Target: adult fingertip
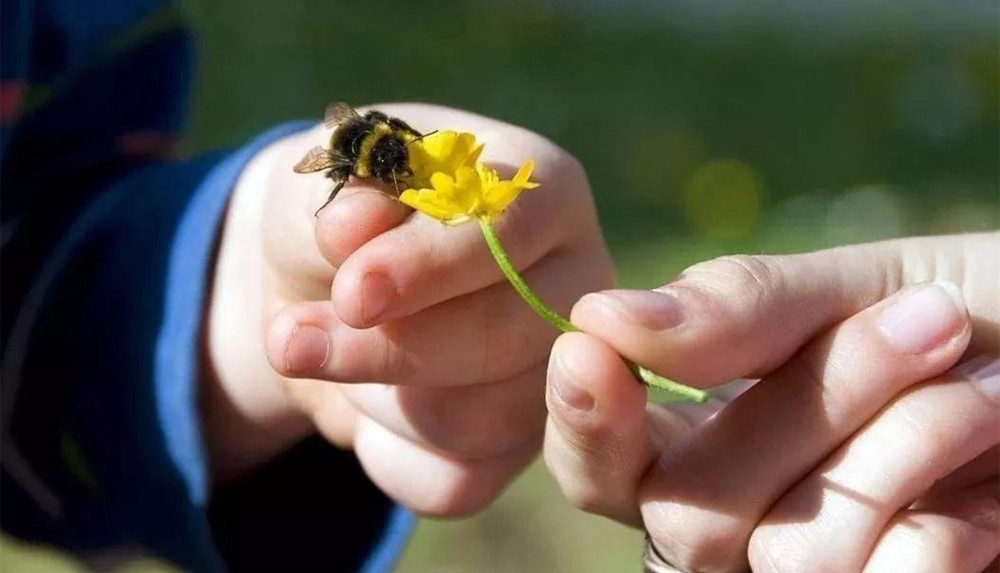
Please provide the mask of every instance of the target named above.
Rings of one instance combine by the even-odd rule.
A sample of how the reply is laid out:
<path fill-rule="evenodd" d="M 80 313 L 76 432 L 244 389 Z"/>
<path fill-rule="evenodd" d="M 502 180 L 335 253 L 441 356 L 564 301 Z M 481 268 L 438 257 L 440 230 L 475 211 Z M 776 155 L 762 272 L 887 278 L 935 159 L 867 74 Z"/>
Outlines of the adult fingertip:
<path fill-rule="evenodd" d="M 960 289 L 952 283 L 944 281 L 916 286 L 901 292 L 887 301 L 875 320 L 879 332 L 891 348 L 906 355 L 920 355 L 940 347 L 962 334 L 968 327 L 968 315 Z"/>
<path fill-rule="evenodd" d="M 579 413 L 584 413 L 592 411 L 596 405 L 594 397 L 586 388 L 581 385 L 567 365 L 567 361 L 572 360 L 572 357 L 567 355 L 573 350 L 554 349 L 549 362 L 547 375 L 550 393 L 559 410 L 567 410 Z"/>
<path fill-rule="evenodd" d="M 573 310 L 572 319 L 584 323 L 595 323 L 607 325 L 609 321 L 621 323 L 626 326 L 636 327 L 652 331 L 661 331 L 671 329 L 681 324 L 684 316 L 680 302 L 672 293 L 664 291 L 613 289 L 600 292 L 587 294 L 578 301 Z"/>
<path fill-rule="evenodd" d="M 560 419 L 581 429 L 606 425 L 624 409 L 640 410 L 644 407 L 646 395 L 644 387 L 636 381 L 622 360 L 612 348 L 599 340 L 584 333 L 566 333 L 556 340 L 550 358 L 548 371 L 549 409 L 556 412 Z"/>
<path fill-rule="evenodd" d="M 649 291 L 616 289 L 587 294 L 578 301 L 571 312 L 571 321 L 582 330 L 606 342 L 619 354 L 662 375 L 686 384 L 704 387 L 728 379 L 718 374 L 727 361 L 707 359 L 709 355 L 718 357 L 718 348 L 725 345 L 718 336 L 711 340 L 713 331 L 719 331 L 714 322 L 705 318 L 718 316 L 718 312 L 707 312 L 702 301 L 670 288 Z"/>

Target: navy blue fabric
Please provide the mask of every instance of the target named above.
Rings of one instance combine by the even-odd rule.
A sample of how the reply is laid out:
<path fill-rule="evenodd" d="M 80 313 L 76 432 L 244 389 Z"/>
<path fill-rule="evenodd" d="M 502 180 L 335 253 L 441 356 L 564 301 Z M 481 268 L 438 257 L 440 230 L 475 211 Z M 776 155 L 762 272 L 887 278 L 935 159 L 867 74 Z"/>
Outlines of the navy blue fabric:
<path fill-rule="evenodd" d="M 102 564 L 149 553 L 192 571 L 320 570 L 382 573 L 394 564 L 413 526 L 413 515 L 396 506 L 366 479 L 355 457 L 312 437 L 248 477 L 219 491 L 210 492 L 198 411 L 203 313 L 220 224 L 232 189 L 247 161 L 264 146 L 307 125 L 299 122 L 272 129 L 238 151 L 213 153 L 186 160 L 172 159 L 161 143 L 178 133 L 185 103 L 191 57 L 190 37 L 182 27 L 157 26 L 147 36 L 116 42 L 136 19 L 160 18 L 169 5 L 159 2 L 3 1 L 3 97 L 28 86 L 28 94 L 16 107 L 3 104 L 2 197 L 2 458 L 0 520 L 4 533 L 55 546 Z"/>

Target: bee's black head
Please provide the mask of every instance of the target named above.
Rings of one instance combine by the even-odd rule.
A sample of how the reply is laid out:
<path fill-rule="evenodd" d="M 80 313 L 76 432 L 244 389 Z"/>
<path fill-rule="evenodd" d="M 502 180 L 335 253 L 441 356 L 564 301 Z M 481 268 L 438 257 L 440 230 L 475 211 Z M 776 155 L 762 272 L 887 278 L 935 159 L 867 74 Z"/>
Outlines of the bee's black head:
<path fill-rule="evenodd" d="M 373 177 L 388 182 L 394 182 L 394 177 L 399 177 L 408 172 L 408 154 L 405 142 L 398 136 L 394 134 L 388 134 L 378 139 L 371 150 L 371 169 Z"/>

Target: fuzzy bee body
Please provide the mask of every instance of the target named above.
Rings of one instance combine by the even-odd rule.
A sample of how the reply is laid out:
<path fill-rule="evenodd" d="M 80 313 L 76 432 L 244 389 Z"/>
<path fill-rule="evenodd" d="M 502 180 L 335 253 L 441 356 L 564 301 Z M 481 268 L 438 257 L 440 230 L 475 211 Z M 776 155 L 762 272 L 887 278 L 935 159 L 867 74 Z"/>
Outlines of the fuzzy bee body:
<path fill-rule="evenodd" d="M 327 106 L 324 121 L 325 125 L 334 129 L 329 142 L 329 149 L 319 146 L 312 148 L 294 168 L 295 173 L 309 173 L 326 170 L 326 174 L 335 185 L 321 209 L 332 200 L 352 175 L 361 178 L 371 178 L 394 186 L 399 193 L 398 184 L 413 174 L 409 166 L 408 144 L 422 137 L 420 133 L 401 120 L 373 110 L 362 116 L 346 103 L 336 102 Z"/>

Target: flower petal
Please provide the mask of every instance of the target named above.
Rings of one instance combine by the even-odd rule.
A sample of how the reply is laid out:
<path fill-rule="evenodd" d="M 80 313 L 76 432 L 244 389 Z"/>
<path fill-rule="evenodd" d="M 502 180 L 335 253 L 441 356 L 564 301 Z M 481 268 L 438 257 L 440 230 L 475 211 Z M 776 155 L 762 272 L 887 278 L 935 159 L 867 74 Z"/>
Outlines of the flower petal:
<path fill-rule="evenodd" d="M 474 167 L 480 156 L 484 148 L 484 144 L 480 144 L 474 147 L 469 154 L 466 159 L 463 163 L 463 166 Z"/>
<path fill-rule="evenodd" d="M 442 172 L 436 172 L 431 175 L 430 180 L 431 187 L 441 193 L 450 195 L 454 194 L 455 179 L 449 174 Z"/>
<path fill-rule="evenodd" d="M 459 167 L 455 174 L 456 186 L 465 192 L 470 193 L 479 193 L 482 187 L 481 182 L 476 170 L 470 167 Z"/>
<path fill-rule="evenodd" d="M 540 184 L 529 181 L 535 165 L 533 160 L 528 160 L 521 165 L 514 177 L 512 181 L 515 185 L 524 189 L 532 189 L 537 188 Z"/>
<path fill-rule="evenodd" d="M 488 214 L 491 218 L 499 215 L 521 194 L 521 189 L 515 185 L 510 181 L 501 181 L 490 187 L 483 200 L 487 207 Z"/>
<path fill-rule="evenodd" d="M 446 222 L 454 219 L 458 216 L 467 216 L 455 204 L 433 189 L 407 189 L 400 196 L 399 200 L 405 204 L 433 218 Z"/>
<path fill-rule="evenodd" d="M 402 202 L 449 225 L 459 224 L 475 217 L 489 219 L 498 216 L 518 197 L 522 190 L 537 188 L 538 184 L 529 180 L 534 168 L 534 161 L 525 161 L 511 180 L 503 180 L 498 172 L 478 162 L 484 146 L 477 143 L 474 134 L 454 131 L 441 131 L 415 141 L 410 156 L 410 166 L 414 173 L 407 190 L 399 197 Z"/>

